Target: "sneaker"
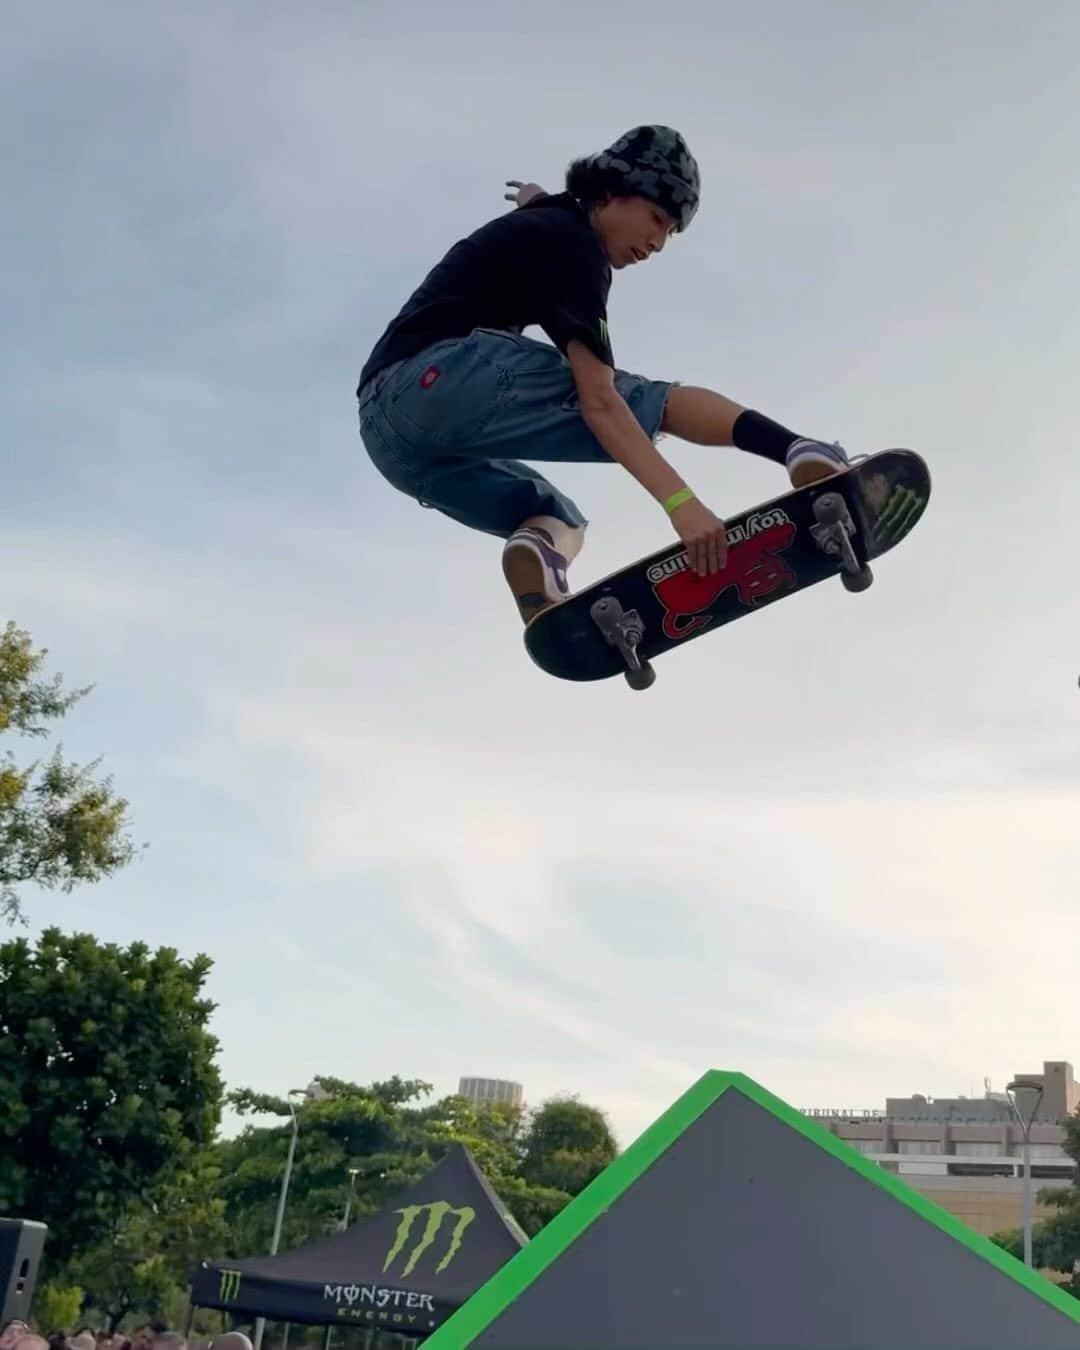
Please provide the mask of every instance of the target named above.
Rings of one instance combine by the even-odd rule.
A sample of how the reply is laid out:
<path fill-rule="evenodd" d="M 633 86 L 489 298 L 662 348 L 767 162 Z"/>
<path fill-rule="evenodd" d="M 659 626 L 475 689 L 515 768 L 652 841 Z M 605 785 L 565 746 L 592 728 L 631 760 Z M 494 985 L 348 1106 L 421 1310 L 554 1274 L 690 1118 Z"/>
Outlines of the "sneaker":
<path fill-rule="evenodd" d="M 566 558 L 554 548 L 552 536 L 544 529 L 528 526 L 517 530 L 507 539 L 503 552 L 503 571 L 517 602 L 520 615 L 526 623 L 547 608 L 569 596 Z"/>
<path fill-rule="evenodd" d="M 842 471 L 850 466 L 851 460 L 837 442 L 831 445 L 810 439 L 799 439 L 792 443 L 786 454 L 786 465 L 792 485 L 798 489 Z"/>

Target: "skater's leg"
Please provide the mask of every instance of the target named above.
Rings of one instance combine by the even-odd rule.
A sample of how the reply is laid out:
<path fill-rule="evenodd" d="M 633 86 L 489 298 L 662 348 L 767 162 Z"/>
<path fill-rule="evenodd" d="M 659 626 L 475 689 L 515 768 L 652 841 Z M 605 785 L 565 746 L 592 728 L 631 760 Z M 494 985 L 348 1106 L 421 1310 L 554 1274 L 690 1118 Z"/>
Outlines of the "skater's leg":
<path fill-rule="evenodd" d="M 665 406 L 661 423 L 662 430 L 689 442 L 701 445 L 734 446 L 733 435 L 735 423 L 745 409 L 722 395 L 705 388 L 688 385 L 677 385 L 670 390 Z"/>
<path fill-rule="evenodd" d="M 702 387 L 679 385 L 671 389 L 664 410 L 661 429 L 689 442 L 702 445 L 733 446 L 784 465 L 794 486 L 800 487 L 839 471 L 847 466 L 847 457 L 839 447 L 803 437 L 753 410 L 747 409 L 718 393 Z"/>
<path fill-rule="evenodd" d="M 556 517 L 537 515 L 527 518 L 511 535 L 504 546 L 502 561 L 504 575 L 516 601 L 520 615 L 526 623 L 552 604 L 570 596 L 566 571 L 584 543 L 585 525 L 572 526 Z"/>

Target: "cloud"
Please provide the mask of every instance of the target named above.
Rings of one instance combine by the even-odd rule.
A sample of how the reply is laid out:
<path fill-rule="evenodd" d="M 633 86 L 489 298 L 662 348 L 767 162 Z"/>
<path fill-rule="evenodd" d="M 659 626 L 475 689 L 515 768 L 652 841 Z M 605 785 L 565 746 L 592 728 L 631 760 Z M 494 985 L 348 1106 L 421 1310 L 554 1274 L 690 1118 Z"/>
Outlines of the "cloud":
<path fill-rule="evenodd" d="M 468 1070 L 524 1079 L 530 1098 L 569 1087 L 610 1105 L 624 1134 L 645 1123 L 707 1066 L 742 1068 L 805 1104 L 962 1086 L 1071 1052 L 1068 879 L 1075 871 L 1077 733 L 1071 367 L 1077 324 L 1064 284 L 1080 196 L 1059 174 L 1075 121 L 1076 6 L 1051 7 L 1039 25 L 967 4 L 860 27 L 847 5 L 687 9 L 674 29 L 637 0 L 621 9 L 619 30 L 559 2 L 518 24 L 493 4 L 419 8 L 405 30 L 390 8 L 121 8 L 107 21 L 24 13 L 0 56 L 12 87 L 8 237 L 16 268 L 4 369 L 5 523 L 0 552 L 9 610 L 78 682 L 99 685 L 65 733 L 116 765 L 153 847 L 138 872 L 99 891 L 94 923 L 120 941 L 145 934 L 212 952 L 229 1076 L 273 1089 L 320 1070 L 359 1078 L 412 1071 L 450 1088 Z M 706 171 L 703 214 L 658 266 L 620 280 L 611 305 L 617 352 L 631 368 L 708 384 L 783 421 L 862 449 L 909 443 L 930 459 L 935 491 L 927 517 L 862 597 L 820 587 L 665 658 L 651 692 L 554 682 L 530 664 L 498 565 L 498 545 L 420 509 L 381 482 L 359 447 L 351 395 L 364 356 L 403 299 L 450 243 L 501 209 L 504 176 L 558 183 L 568 158 L 653 117 L 684 128 Z M 594 522 L 574 582 L 590 581 L 655 548 L 670 529 L 628 474 L 576 464 L 552 470 Z M 713 508 L 727 513 L 783 489 L 777 471 L 742 455 L 664 443 Z M 75 920 L 87 902 L 50 896 L 37 912 Z"/>

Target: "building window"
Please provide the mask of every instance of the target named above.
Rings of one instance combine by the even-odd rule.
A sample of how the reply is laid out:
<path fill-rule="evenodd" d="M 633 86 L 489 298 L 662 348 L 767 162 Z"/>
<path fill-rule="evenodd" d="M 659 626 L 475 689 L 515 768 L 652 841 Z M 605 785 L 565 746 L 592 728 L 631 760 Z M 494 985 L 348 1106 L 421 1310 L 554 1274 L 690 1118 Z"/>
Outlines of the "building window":
<path fill-rule="evenodd" d="M 881 1152 L 882 1148 L 881 1142 L 877 1140 L 853 1139 L 845 1139 L 842 1141 L 863 1155 L 869 1155 Z"/>

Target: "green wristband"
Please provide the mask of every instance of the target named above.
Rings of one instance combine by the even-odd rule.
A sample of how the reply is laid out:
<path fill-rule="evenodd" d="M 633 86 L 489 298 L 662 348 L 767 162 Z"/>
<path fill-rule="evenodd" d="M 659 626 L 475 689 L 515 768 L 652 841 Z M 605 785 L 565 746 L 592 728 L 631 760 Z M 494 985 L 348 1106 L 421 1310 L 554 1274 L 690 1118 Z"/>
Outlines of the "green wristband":
<path fill-rule="evenodd" d="M 671 495 L 664 504 L 665 511 L 669 514 L 675 509 L 688 501 L 694 499 L 695 494 L 688 486 Z"/>

